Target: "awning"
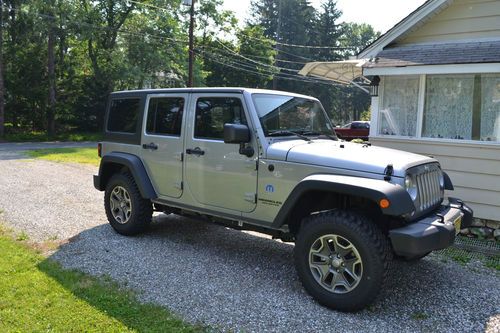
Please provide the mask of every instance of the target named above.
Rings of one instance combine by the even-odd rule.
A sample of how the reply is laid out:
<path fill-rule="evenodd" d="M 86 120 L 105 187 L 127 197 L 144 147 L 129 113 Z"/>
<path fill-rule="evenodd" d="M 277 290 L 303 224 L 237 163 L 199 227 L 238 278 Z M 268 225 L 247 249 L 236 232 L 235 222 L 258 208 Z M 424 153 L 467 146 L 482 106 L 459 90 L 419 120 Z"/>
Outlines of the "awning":
<path fill-rule="evenodd" d="M 350 60 L 331 62 L 311 62 L 306 64 L 298 73 L 305 76 L 311 76 L 333 81 L 349 85 L 355 79 L 362 76 L 362 66 L 366 60 Z"/>

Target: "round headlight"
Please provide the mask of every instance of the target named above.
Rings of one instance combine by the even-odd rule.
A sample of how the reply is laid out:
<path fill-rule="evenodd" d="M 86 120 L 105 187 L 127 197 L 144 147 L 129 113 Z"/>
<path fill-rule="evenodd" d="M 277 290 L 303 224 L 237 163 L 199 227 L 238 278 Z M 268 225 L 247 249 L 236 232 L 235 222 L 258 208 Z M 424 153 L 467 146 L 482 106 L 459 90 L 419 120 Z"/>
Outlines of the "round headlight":
<path fill-rule="evenodd" d="M 406 175 L 405 180 L 405 188 L 406 190 L 409 194 L 413 201 L 415 201 L 417 197 L 417 188 L 416 183 L 411 175 Z"/>

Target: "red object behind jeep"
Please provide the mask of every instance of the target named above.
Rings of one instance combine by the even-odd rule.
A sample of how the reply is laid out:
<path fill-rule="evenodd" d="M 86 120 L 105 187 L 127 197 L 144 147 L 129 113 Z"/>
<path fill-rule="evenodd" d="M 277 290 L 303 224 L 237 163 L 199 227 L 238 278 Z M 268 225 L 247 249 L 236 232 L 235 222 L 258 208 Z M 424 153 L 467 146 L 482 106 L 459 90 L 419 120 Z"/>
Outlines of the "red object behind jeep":
<path fill-rule="evenodd" d="M 339 138 L 348 141 L 358 138 L 365 140 L 368 140 L 369 135 L 370 123 L 369 121 L 355 121 L 340 128 L 335 128 L 336 133 Z"/>

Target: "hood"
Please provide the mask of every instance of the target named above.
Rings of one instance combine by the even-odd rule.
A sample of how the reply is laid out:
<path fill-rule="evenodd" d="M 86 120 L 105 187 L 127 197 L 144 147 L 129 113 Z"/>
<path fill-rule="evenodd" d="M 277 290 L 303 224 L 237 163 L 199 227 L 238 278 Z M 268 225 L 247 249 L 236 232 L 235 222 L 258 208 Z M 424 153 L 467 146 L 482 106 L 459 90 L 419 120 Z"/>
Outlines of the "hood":
<path fill-rule="evenodd" d="M 317 139 L 309 142 L 302 140 L 294 140 L 277 142 L 270 145 L 267 151 L 267 158 L 269 159 L 308 164 L 326 167 L 331 167 L 365 172 L 379 174 L 383 174 L 388 164 L 392 164 L 394 169 L 393 175 L 397 177 L 404 177 L 407 169 L 414 166 L 426 163 L 438 162 L 435 159 L 425 156 L 392 149 L 347 142 Z"/>

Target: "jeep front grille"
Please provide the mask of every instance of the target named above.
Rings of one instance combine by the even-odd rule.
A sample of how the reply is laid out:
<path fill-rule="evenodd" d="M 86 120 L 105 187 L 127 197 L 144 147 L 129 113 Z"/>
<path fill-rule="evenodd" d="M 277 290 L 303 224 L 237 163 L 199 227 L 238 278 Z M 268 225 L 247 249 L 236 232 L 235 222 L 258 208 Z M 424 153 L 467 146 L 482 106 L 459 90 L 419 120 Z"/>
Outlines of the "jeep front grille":
<path fill-rule="evenodd" d="M 415 206 L 418 213 L 423 212 L 434 207 L 442 202 L 444 191 L 440 182 L 442 175 L 441 170 L 438 163 L 433 163 L 431 164 L 427 164 L 410 169 L 409 173 L 413 174 L 416 183 L 417 191 L 417 197 L 415 201 Z"/>

